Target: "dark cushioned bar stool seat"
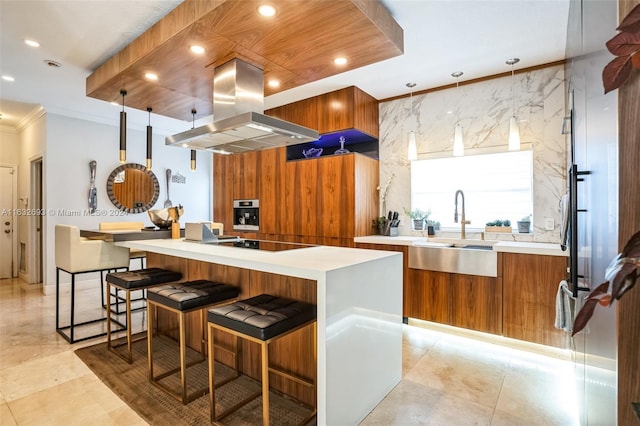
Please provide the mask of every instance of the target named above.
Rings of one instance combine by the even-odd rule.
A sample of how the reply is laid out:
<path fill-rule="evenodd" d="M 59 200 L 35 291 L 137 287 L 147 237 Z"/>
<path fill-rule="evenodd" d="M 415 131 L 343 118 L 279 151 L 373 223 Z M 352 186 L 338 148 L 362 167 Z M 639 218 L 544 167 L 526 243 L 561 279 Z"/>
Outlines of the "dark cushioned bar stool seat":
<path fill-rule="evenodd" d="M 209 309 L 208 314 L 209 366 L 209 382 L 211 413 L 211 421 L 215 423 L 262 394 L 263 425 L 269 425 L 269 373 L 273 373 L 307 386 L 316 389 L 316 382 L 315 377 L 312 381 L 301 377 L 269 367 L 268 352 L 269 343 L 296 331 L 308 325 L 313 325 L 313 353 L 315 358 L 316 351 L 317 325 L 316 321 L 317 315 L 316 305 L 311 304 L 265 294 L 257 296 L 220 307 Z M 216 416 L 214 387 L 225 384 L 214 384 L 214 344 L 213 329 L 230 333 L 238 337 L 261 344 L 261 357 L 262 391 L 238 403 L 231 409 L 226 412 Z M 316 414 L 316 406 L 312 413 L 305 423 Z"/>
<path fill-rule="evenodd" d="M 240 291 L 238 287 L 204 280 L 198 280 L 179 284 L 158 286 L 148 290 L 147 295 L 148 325 L 147 329 L 148 337 L 148 351 L 149 381 L 185 404 L 205 394 L 209 391 L 208 387 L 194 392 L 190 395 L 187 394 L 187 366 L 186 359 L 186 314 L 190 312 L 199 311 L 202 327 L 201 346 L 200 351 L 202 355 L 201 362 L 205 361 L 205 313 L 207 309 L 213 306 L 232 302 L 236 300 Z M 157 316 L 157 307 L 173 312 L 178 315 L 179 325 L 180 367 L 155 376 L 153 370 L 153 326 L 152 322 Z M 163 384 L 160 380 L 173 374 L 180 370 L 181 382 L 181 388 L 178 393 Z"/>
<path fill-rule="evenodd" d="M 148 268 L 139 270 L 111 273 L 107 274 L 106 279 L 107 286 L 106 290 L 107 298 L 107 348 L 112 351 L 129 363 L 133 363 L 132 352 L 132 345 L 133 341 L 131 327 L 131 315 L 132 311 L 131 306 L 131 291 L 146 289 L 182 279 L 181 273 L 158 268 Z M 123 290 L 125 294 L 126 317 L 127 347 L 127 353 L 124 355 L 114 349 L 121 345 L 112 345 L 111 317 L 112 313 L 111 306 L 111 285 L 116 289 L 116 295 L 118 290 Z"/>

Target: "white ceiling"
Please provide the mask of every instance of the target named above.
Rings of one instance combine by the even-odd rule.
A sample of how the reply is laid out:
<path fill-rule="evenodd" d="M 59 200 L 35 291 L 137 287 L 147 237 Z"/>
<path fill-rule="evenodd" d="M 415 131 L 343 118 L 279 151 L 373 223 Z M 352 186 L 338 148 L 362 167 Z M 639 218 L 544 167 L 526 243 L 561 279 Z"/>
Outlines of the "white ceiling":
<path fill-rule="evenodd" d="M 461 81 L 510 71 L 504 60 L 514 57 L 522 59 L 516 69 L 564 59 L 569 0 L 381 0 L 404 30 L 405 52 L 402 56 L 311 83 L 265 98 L 265 109 L 352 85 L 356 85 L 376 98 L 381 99 L 408 93 L 406 82 L 416 83 L 415 91 L 453 83 L 452 71 L 464 71 Z M 119 107 L 85 96 L 85 79 L 102 63 L 129 43 L 178 4 L 180 0 L 0 0 L 0 74 L 14 76 L 15 82 L 0 81 L 0 111 L 3 115 L 0 125 L 16 126 L 29 112 L 40 105 L 49 112 L 107 123 L 117 124 Z M 152 122 L 155 131 L 162 134 L 174 133 L 191 127 L 191 123 L 153 115 Z M 148 113 L 129 109 L 129 127 L 142 128 L 147 125 Z M 40 41 L 40 48 L 30 48 L 23 43 L 26 37 Z M 53 60 L 63 65 L 60 69 L 47 66 L 45 60 Z"/>

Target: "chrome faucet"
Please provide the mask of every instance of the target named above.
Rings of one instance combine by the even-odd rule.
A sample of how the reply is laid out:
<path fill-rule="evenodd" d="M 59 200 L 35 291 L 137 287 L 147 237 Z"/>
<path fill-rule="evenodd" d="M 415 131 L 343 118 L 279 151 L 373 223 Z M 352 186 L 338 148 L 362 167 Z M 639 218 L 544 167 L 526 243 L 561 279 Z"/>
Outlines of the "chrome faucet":
<path fill-rule="evenodd" d="M 458 224 L 458 196 L 459 194 L 462 198 L 461 221 L 460 220 L 461 226 L 461 239 L 465 239 L 466 237 L 465 225 L 472 222 L 465 220 L 465 207 L 464 194 L 462 190 L 457 190 L 455 194 L 455 203 L 454 222 Z"/>

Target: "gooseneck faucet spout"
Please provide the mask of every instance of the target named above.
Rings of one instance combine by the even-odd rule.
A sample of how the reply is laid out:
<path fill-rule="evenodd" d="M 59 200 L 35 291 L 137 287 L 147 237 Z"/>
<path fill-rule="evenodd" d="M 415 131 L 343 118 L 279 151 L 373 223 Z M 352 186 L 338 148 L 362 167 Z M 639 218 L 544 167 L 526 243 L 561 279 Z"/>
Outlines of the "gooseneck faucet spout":
<path fill-rule="evenodd" d="M 461 238 L 465 240 L 466 236 L 465 225 L 472 222 L 465 220 L 465 205 L 464 194 L 462 190 L 457 190 L 455 194 L 455 204 L 454 219 L 454 223 L 458 223 L 458 196 L 460 195 L 462 199 L 461 212 L 461 221 L 460 219 L 461 227 Z"/>

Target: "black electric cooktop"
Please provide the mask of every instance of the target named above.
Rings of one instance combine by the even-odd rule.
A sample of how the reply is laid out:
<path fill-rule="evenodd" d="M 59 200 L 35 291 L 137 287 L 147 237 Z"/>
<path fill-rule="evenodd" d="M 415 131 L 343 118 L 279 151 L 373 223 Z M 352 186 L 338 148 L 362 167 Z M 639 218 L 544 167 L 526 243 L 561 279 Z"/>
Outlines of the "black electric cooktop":
<path fill-rule="evenodd" d="M 234 247 L 268 251 L 281 251 L 313 247 L 313 245 L 283 242 L 262 240 L 242 239 L 231 239 L 227 240 L 222 240 L 211 243 L 221 246 Z"/>

